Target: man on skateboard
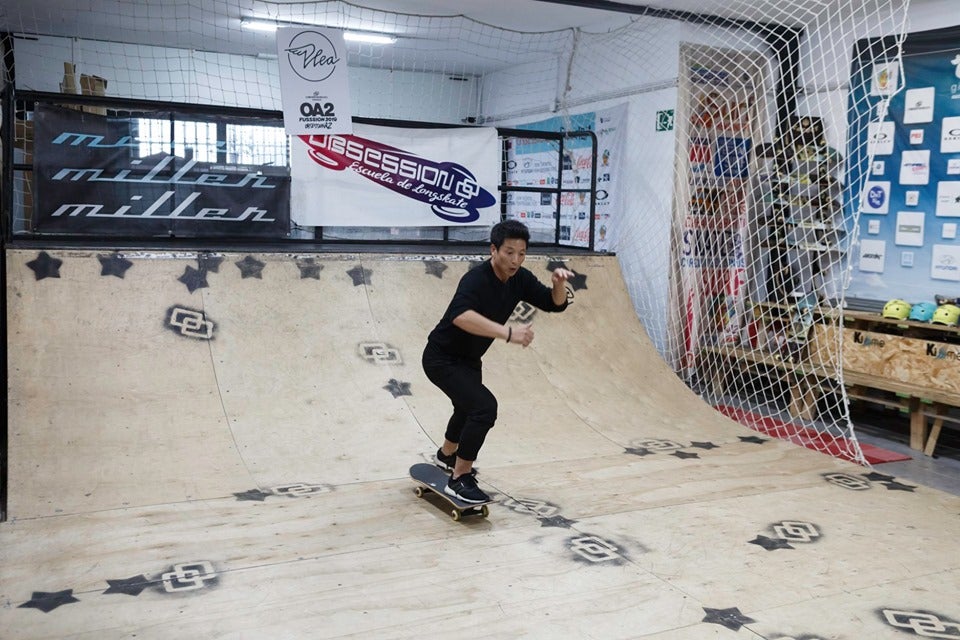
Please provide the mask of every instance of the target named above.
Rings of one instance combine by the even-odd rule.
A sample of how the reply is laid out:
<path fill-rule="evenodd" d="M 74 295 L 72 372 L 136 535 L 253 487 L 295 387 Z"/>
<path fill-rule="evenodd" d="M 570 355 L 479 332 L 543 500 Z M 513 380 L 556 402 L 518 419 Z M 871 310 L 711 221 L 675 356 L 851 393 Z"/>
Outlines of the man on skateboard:
<path fill-rule="evenodd" d="M 552 272 L 552 288 L 545 286 L 528 270 L 522 267 L 530 236 L 527 227 L 514 219 L 496 224 L 491 231 L 490 259 L 464 275 L 443 317 L 429 335 L 422 362 L 427 377 L 449 397 L 453 405 L 453 413 L 446 428 L 443 445 L 436 453 L 436 464 L 452 472 L 444 492 L 468 503 L 478 504 L 491 500 L 477 485 L 472 467 L 487 434 L 497 419 L 497 400 L 482 382 L 482 357 L 495 339 L 526 347 L 535 339 L 532 325 L 506 324 L 518 302 L 522 300 L 544 311 L 551 312 L 563 311 L 567 305 L 565 282 L 575 274 L 562 267 Z"/>

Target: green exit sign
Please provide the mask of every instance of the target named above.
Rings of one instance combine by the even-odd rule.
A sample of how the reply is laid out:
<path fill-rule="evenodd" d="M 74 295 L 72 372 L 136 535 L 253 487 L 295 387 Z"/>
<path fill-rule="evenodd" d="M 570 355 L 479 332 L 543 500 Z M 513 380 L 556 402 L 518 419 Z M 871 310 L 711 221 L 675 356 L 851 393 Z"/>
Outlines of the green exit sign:
<path fill-rule="evenodd" d="M 656 122 L 656 131 L 669 131 L 674 129 L 674 109 L 657 111 Z"/>

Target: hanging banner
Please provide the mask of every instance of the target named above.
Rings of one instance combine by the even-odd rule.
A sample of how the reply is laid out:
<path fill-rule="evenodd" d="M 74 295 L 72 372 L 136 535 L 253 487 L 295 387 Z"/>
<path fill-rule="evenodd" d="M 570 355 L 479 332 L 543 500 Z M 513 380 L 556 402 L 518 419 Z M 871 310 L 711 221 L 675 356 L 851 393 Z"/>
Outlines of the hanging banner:
<path fill-rule="evenodd" d="M 356 125 L 352 135 L 304 135 L 294 139 L 291 151 L 291 208 L 295 222 L 303 226 L 378 226 L 382 227 L 492 225 L 500 221 L 498 194 L 500 167 L 500 152 L 496 128 L 415 129 Z"/>
<path fill-rule="evenodd" d="M 762 99 L 765 61 L 761 55 L 721 50 L 697 45 L 682 45 L 676 116 L 678 149 L 674 205 L 674 221 L 677 307 L 681 322 L 673 324 L 682 328 L 676 343 L 682 345 L 682 367 L 692 376 L 697 354 L 702 347 L 739 342 L 746 304 L 746 280 L 745 239 L 749 233 L 747 215 L 753 142 L 757 135 L 759 106 Z"/>
<path fill-rule="evenodd" d="M 34 231 L 49 233 L 176 237 L 233 236 L 285 237 L 289 231 L 289 176 L 287 168 L 268 165 L 254 166 L 215 162 L 203 162 L 167 153 L 149 153 L 150 141 L 140 141 L 137 118 L 106 117 L 38 104 L 34 117 L 35 135 L 34 177 L 37 182 Z M 227 151 L 229 143 L 212 139 L 187 141 Z M 150 113 L 152 119 L 193 122 L 188 117 L 162 113 Z"/>
<path fill-rule="evenodd" d="M 323 133 L 352 133 L 352 124 L 346 51 L 342 31 L 318 27 L 281 27 L 276 31 L 284 125 L 286 132 L 291 135 Z"/>

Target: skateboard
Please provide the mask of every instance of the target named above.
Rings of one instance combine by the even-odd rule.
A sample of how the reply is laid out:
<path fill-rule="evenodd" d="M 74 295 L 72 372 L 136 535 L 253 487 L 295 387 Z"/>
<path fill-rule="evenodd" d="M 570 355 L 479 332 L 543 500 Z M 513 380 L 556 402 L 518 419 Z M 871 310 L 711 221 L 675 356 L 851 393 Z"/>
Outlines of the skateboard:
<path fill-rule="evenodd" d="M 449 475 L 441 469 L 434 465 L 425 463 L 419 463 L 411 466 L 409 472 L 411 477 L 417 485 L 415 489 L 416 495 L 422 498 L 428 492 L 435 493 L 450 504 L 453 508 L 451 514 L 453 520 L 460 521 L 463 516 L 476 515 L 486 518 L 489 514 L 488 504 L 495 501 L 480 503 L 468 503 L 445 493 L 444 488 L 447 484 Z"/>

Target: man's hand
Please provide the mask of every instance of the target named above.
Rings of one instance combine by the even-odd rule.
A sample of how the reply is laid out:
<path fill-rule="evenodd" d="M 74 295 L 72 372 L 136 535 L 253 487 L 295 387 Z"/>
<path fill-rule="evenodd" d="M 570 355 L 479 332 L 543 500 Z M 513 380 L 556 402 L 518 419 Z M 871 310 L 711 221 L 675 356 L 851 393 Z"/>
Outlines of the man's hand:
<path fill-rule="evenodd" d="M 519 324 L 515 325 L 511 325 L 511 335 L 510 342 L 527 347 L 534 340 L 534 333 L 532 324 Z"/>
<path fill-rule="evenodd" d="M 563 268 L 557 268 L 552 273 L 552 283 L 554 287 L 561 286 L 569 279 L 576 275 L 573 271 Z"/>

